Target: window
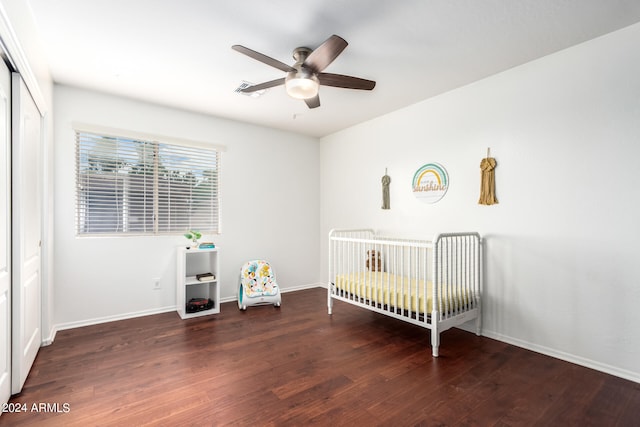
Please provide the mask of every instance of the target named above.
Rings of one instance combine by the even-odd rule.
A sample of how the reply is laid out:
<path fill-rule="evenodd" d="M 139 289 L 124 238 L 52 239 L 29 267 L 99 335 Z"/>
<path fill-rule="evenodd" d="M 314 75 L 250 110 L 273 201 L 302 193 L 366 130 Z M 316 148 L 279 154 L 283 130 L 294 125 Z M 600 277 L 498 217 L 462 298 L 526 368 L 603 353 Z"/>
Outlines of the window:
<path fill-rule="evenodd" d="M 219 184 L 220 152 L 218 148 L 192 144 L 167 143 L 151 138 L 134 138 L 76 130 L 76 216 L 77 234 L 84 235 L 126 234 L 180 234 L 192 229 L 207 233 L 219 233 Z"/>

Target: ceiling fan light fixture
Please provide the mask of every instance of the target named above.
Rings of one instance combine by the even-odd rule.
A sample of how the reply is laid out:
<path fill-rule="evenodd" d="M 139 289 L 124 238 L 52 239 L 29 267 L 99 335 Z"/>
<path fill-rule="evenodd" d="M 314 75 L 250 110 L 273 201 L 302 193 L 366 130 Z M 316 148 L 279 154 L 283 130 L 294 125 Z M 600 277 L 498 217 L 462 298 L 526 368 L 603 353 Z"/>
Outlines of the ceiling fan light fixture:
<path fill-rule="evenodd" d="M 289 73 L 285 80 L 285 87 L 288 95 L 296 99 L 308 99 L 317 96 L 319 88 L 319 80 L 314 74 L 306 75 L 301 75 L 298 73 Z"/>

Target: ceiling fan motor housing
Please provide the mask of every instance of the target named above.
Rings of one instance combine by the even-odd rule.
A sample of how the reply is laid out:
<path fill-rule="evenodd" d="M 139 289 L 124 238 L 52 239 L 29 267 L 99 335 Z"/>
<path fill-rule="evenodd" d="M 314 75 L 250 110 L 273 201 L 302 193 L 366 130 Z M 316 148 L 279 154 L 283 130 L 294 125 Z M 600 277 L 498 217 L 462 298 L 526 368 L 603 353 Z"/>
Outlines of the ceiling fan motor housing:
<path fill-rule="evenodd" d="M 319 87 L 319 80 L 313 70 L 304 65 L 305 60 L 312 51 L 311 49 L 304 47 L 299 47 L 294 50 L 293 57 L 297 62 L 292 66 L 296 71 L 288 72 L 285 81 L 286 92 L 292 97 L 298 99 L 308 99 L 317 96 Z"/>

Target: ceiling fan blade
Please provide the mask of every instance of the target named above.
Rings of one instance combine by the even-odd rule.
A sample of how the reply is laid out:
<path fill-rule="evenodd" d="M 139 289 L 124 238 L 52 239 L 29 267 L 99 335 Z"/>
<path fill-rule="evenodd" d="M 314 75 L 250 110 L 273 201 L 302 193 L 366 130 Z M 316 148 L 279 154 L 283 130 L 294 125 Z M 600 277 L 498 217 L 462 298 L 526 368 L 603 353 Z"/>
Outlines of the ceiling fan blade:
<path fill-rule="evenodd" d="M 303 63 L 314 72 L 317 73 L 322 71 L 335 60 L 336 57 L 347 47 L 348 43 L 340 37 L 336 35 L 333 35 L 329 38 L 313 51 L 309 55 Z"/>
<path fill-rule="evenodd" d="M 320 105 L 319 95 L 314 96 L 316 97 L 306 99 L 304 100 L 308 107 L 311 109 L 319 107 Z"/>
<path fill-rule="evenodd" d="M 240 92 L 254 92 L 260 90 L 266 89 L 284 84 L 285 82 L 285 78 L 279 78 L 281 79 L 277 79 L 270 81 L 250 86 L 240 90 Z"/>
<path fill-rule="evenodd" d="M 239 45 L 233 45 L 232 49 L 236 51 L 246 55 L 254 59 L 271 66 L 286 72 L 296 71 L 295 69 L 288 65 L 275 59 L 253 50 L 243 46 Z"/>
<path fill-rule="evenodd" d="M 375 87 L 376 83 L 375 81 L 368 80 L 356 77 L 344 75 L 328 73 L 319 73 L 317 76 L 321 85 L 343 88 L 366 90 L 371 90 Z"/>

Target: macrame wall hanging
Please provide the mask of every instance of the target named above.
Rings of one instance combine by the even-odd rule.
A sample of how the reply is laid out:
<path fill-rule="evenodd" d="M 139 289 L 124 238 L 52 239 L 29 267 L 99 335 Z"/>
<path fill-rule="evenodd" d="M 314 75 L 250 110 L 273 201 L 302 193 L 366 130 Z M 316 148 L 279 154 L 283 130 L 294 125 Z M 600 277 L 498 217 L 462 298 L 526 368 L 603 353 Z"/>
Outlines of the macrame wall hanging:
<path fill-rule="evenodd" d="M 385 174 L 382 178 L 381 180 L 382 184 L 382 210 L 386 210 L 390 209 L 390 192 L 389 187 L 391 180 L 391 179 L 387 174 L 387 170 L 385 167 Z"/>
<path fill-rule="evenodd" d="M 498 201 L 495 195 L 495 174 L 494 170 L 497 165 L 496 159 L 490 157 L 490 150 L 488 147 L 487 152 L 487 157 L 483 159 L 480 164 L 481 172 L 481 183 L 479 204 L 484 205 L 490 205 L 497 204 Z"/>

